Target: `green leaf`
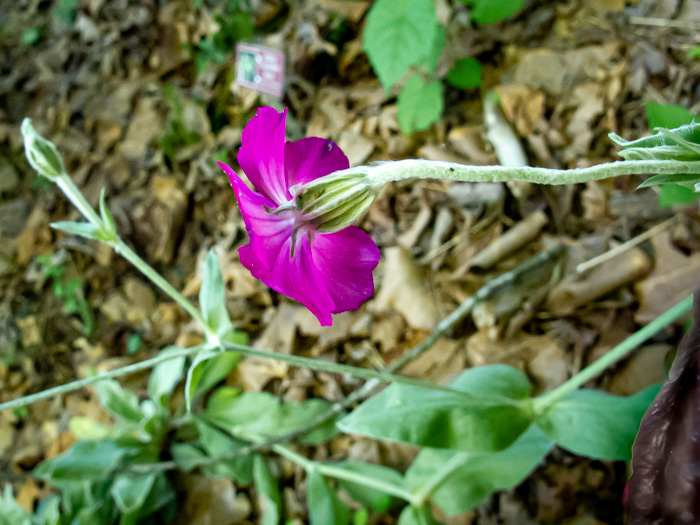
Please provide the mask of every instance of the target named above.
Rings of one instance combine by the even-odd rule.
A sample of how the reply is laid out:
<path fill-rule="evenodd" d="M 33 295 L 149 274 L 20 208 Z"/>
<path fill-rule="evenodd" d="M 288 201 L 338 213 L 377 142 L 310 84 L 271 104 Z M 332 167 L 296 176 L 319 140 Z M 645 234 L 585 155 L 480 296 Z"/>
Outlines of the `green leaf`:
<path fill-rule="evenodd" d="M 80 441 L 95 441 L 105 439 L 113 436 L 114 430 L 110 427 L 102 424 L 91 418 L 87 417 L 76 416 L 72 418 L 69 423 L 69 429 Z"/>
<path fill-rule="evenodd" d="M 196 425 L 199 432 L 201 445 L 210 457 L 222 457 L 248 446 L 247 442 L 232 438 L 204 421 L 197 419 Z M 244 485 L 250 484 L 253 478 L 253 455 L 249 453 L 237 455 L 229 459 L 223 459 L 215 464 L 205 467 L 205 471 L 209 474 L 216 477 L 229 477 Z"/>
<path fill-rule="evenodd" d="M 137 395 L 130 391 L 123 389 L 117 381 L 110 379 L 100 381 L 96 385 L 96 390 L 101 405 L 114 415 L 124 420 L 139 423 L 144 416 L 139 408 Z"/>
<path fill-rule="evenodd" d="M 153 486 L 155 479 L 155 474 L 149 474 L 138 477 L 133 477 L 126 475 L 120 475 L 116 477 L 111 487 L 110 492 L 118 508 L 125 514 L 132 514 L 140 510 Z"/>
<path fill-rule="evenodd" d="M 489 24 L 497 22 L 506 18 L 514 14 L 521 9 L 524 0 L 462 0 L 466 3 L 474 6 L 471 12 L 471 17 L 474 22 L 478 24 Z"/>
<path fill-rule="evenodd" d="M 318 474 L 315 470 L 312 469 L 307 472 L 307 501 L 310 523 L 312 525 L 346 525 L 350 522 L 351 516 L 349 508 L 339 500 L 337 496 L 328 486 L 322 475 Z"/>
<path fill-rule="evenodd" d="M 193 445 L 180 443 L 176 443 L 171 446 L 171 454 L 179 470 L 187 473 L 197 467 L 202 459 L 207 457 L 207 455 Z"/>
<path fill-rule="evenodd" d="M 689 184 L 693 185 L 695 182 L 700 181 L 700 174 L 661 174 L 648 177 L 643 183 L 639 185 L 637 189 L 669 183 L 674 184 Z"/>
<path fill-rule="evenodd" d="M 381 513 L 385 512 L 396 502 L 396 498 L 381 492 L 374 488 L 368 488 L 361 484 L 352 482 L 345 480 L 338 480 L 339 487 L 345 490 L 351 498 L 365 507 L 369 507 Z M 345 461 L 335 465 L 335 467 L 362 474 L 373 479 L 377 479 L 399 487 L 403 486 L 403 479 L 400 473 L 393 469 L 379 465 L 355 461 Z"/>
<path fill-rule="evenodd" d="M 694 119 L 694 115 L 684 108 L 676 105 L 665 105 L 650 101 L 645 104 L 645 109 L 649 124 L 649 128 L 652 129 L 659 127 L 670 129 L 675 128 L 692 123 Z"/>
<path fill-rule="evenodd" d="M 106 204 L 106 199 L 105 188 L 103 187 L 100 193 L 99 204 L 99 208 L 102 221 L 106 232 L 113 236 L 116 241 L 116 224 L 111 213 L 108 208 Z"/>
<path fill-rule="evenodd" d="M 346 433 L 359 434 L 379 439 L 403 442 L 436 448 L 446 448 L 478 452 L 497 451 L 508 447 L 527 429 L 531 422 L 528 399 L 530 387 L 527 377 L 518 369 L 504 365 L 491 365 L 469 369 L 452 383 L 452 387 L 472 395 L 474 399 L 455 393 L 426 390 L 410 386 L 394 384 L 364 403 L 338 423 L 338 427 Z"/>
<path fill-rule="evenodd" d="M 445 46 L 446 40 L 446 30 L 444 26 L 438 23 L 433 42 L 427 54 L 417 62 L 425 67 L 425 71 L 424 69 L 425 74 L 430 75 L 433 73 L 439 59 Z"/>
<path fill-rule="evenodd" d="M 594 390 L 577 390 L 560 399 L 535 418 L 537 425 L 560 446 L 576 454 L 604 460 L 630 460 L 632 445 L 639 429 L 641 420 L 660 388 L 656 384 L 631 397 L 621 397 Z"/>
<path fill-rule="evenodd" d="M 426 129 L 440 118 L 444 109 L 444 102 L 441 82 L 434 82 L 426 83 L 420 75 L 413 75 L 407 82 L 398 98 L 398 121 L 403 133 L 409 134 L 415 131 L 421 131 Z"/>
<path fill-rule="evenodd" d="M 470 510 L 495 491 L 514 487 L 529 475 L 532 471 L 551 450 L 555 444 L 540 429 L 533 425 L 509 447 L 501 451 L 492 453 L 473 453 L 423 448 L 407 471 L 404 478 L 406 486 L 414 493 L 420 490 L 443 469 L 457 465 L 432 492 L 431 501 L 450 517 Z"/>
<path fill-rule="evenodd" d="M 4 493 L 0 493 L 0 524 L 5 525 L 31 525 L 32 522 L 30 513 L 15 501 L 12 491 L 12 484 L 5 484 Z"/>
<path fill-rule="evenodd" d="M 444 525 L 434 518 L 431 511 L 430 505 L 427 503 L 419 507 L 417 507 L 410 505 L 404 508 L 404 509 L 399 517 L 398 525 Z"/>
<path fill-rule="evenodd" d="M 272 394 L 261 392 L 248 392 L 241 394 L 235 388 L 220 388 L 212 395 L 207 408 L 203 413 L 203 417 L 213 424 L 242 439 L 258 442 L 263 442 L 273 438 L 284 436 L 326 412 L 330 406 L 328 402 L 318 399 L 313 399 L 302 402 L 288 401 L 281 404 L 278 398 Z M 333 419 L 303 437 L 301 442 L 305 444 L 314 444 L 331 438 L 335 433 Z"/>
<path fill-rule="evenodd" d="M 456 63 L 448 73 L 446 78 L 453 86 L 460 88 L 475 88 L 481 86 L 481 65 L 478 60 L 471 57 L 466 57 L 456 61 Z"/>
<path fill-rule="evenodd" d="M 71 234 L 94 240 L 102 240 L 104 237 L 100 228 L 90 223 L 65 221 L 50 223 L 52 228 Z"/>
<path fill-rule="evenodd" d="M 240 361 L 240 354 L 230 351 L 221 351 L 217 349 L 205 349 L 196 354 L 196 355 L 188 370 L 185 385 L 185 399 L 187 411 L 191 411 L 191 405 L 192 401 L 205 392 L 224 379 Z"/>
<path fill-rule="evenodd" d="M 209 326 L 217 335 L 221 336 L 230 331 L 232 326 L 228 312 L 226 308 L 225 289 L 223 277 L 218 259 L 214 251 L 210 250 L 205 259 L 202 283 L 199 296 L 200 307 L 205 320 Z"/>
<path fill-rule="evenodd" d="M 662 184 L 659 195 L 659 207 L 670 207 L 675 205 L 679 205 L 693 203 L 697 203 L 700 198 L 699 194 L 694 192 L 693 189 L 677 184 Z"/>
<path fill-rule="evenodd" d="M 98 481 L 104 478 L 116 468 L 121 460 L 128 454 L 132 453 L 134 449 L 122 446 L 114 439 L 95 442 L 78 442 L 62 454 L 40 464 L 33 472 L 35 476 L 50 482 L 61 481 Z"/>
<path fill-rule="evenodd" d="M 262 514 L 261 525 L 279 525 L 281 514 L 281 499 L 277 480 L 273 476 L 265 459 L 261 455 L 256 455 L 253 464 L 253 476 L 259 500 L 260 510 Z"/>
<path fill-rule="evenodd" d="M 377 0 L 373 5 L 368 16 L 363 38 L 363 46 L 376 73 L 384 87 L 388 90 L 402 77 L 409 67 L 428 55 L 435 41 L 438 23 L 432 0 Z"/>
<path fill-rule="evenodd" d="M 148 380 L 148 393 L 150 398 L 159 406 L 167 406 L 169 397 L 175 387 L 181 380 L 185 364 L 185 357 L 183 356 L 162 362 L 155 366 Z M 161 355 L 183 350 L 177 346 L 171 346 L 161 350 Z"/>

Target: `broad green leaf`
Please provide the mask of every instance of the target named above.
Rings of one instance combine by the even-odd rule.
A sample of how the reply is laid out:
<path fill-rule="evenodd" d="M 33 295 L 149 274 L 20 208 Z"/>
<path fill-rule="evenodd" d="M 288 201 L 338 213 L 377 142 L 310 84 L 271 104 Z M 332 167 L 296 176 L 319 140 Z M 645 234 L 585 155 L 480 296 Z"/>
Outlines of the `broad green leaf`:
<path fill-rule="evenodd" d="M 5 525 L 31 525 L 32 522 L 30 513 L 15 501 L 12 491 L 12 485 L 8 483 L 4 489 L 4 493 L 0 493 L 0 524 Z"/>
<path fill-rule="evenodd" d="M 381 513 L 386 512 L 397 499 L 374 488 L 369 488 L 363 485 L 345 480 L 338 480 L 339 487 L 345 490 L 352 499 L 366 507 L 369 507 Z M 346 461 L 336 464 L 335 467 L 361 474 L 374 479 L 378 479 L 399 487 L 403 486 L 403 479 L 400 473 L 393 469 L 379 465 L 355 461 Z"/>
<path fill-rule="evenodd" d="M 451 387 L 470 394 L 473 398 L 455 393 L 426 390 L 410 386 L 394 384 L 364 403 L 338 423 L 338 427 L 346 433 L 359 434 L 379 439 L 403 442 L 435 448 L 446 448 L 476 452 L 489 452 L 501 450 L 512 444 L 531 424 L 528 399 L 530 387 L 527 377 L 518 369 L 504 365 L 490 365 L 469 369 L 453 382 Z"/>
<path fill-rule="evenodd" d="M 536 417 L 536 423 L 556 444 L 574 453 L 598 459 L 609 460 L 630 460 L 632 445 L 639 429 L 641 419 L 659 390 L 659 386 L 655 385 L 629 397 L 614 396 L 600 391 L 588 390 L 580 390 L 572 392 L 549 407 L 541 414 Z"/>
<path fill-rule="evenodd" d="M 463 513 L 476 506 L 485 498 L 497 490 L 509 489 L 519 484 L 541 461 L 552 450 L 554 443 L 534 424 L 509 447 L 499 452 L 488 453 L 473 453 L 423 448 L 407 471 L 404 478 L 406 486 L 414 493 L 420 490 L 443 469 L 453 468 L 452 472 L 432 491 L 431 501 L 449 516 Z"/>
<path fill-rule="evenodd" d="M 318 474 L 314 469 L 307 472 L 306 486 L 307 484 L 307 501 L 310 523 L 312 525 L 346 525 L 350 522 L 351 516 L 350 509 L 338 499 L 337 495 L 330 489 L 322 475 Z"/>
<path fill-rule="evenodd" d="M 171 523 L 175 516 L 175 508 L 165 509 L 166 505 L 172 505 L 175 500 L 176 496 L 175 492 L 170 485 L 165 474 L 163 472 L 156 474 L 154 483 L 151 489 L 137 514 L 138 517 L 148 516 L 158 511 L 158 516 L 164 523 Z"/>
<path fill-rule="evenodd" d="M 261 525 L 279 525 L 281 516 L 281 500 L 278 483 L 273 476 L 265 459 L 261 455 L 256 455 L 253 464 L 253 476 L 259 500 L 260 510 L 262 514 Z"/>
<path fill-rule="evenodd" d="M 330 406 L 328 402 L 318 399 L 313 399 L 302 402 L 292 401 L 281 403 L 277 397 L 271 394 L 262 392 L 248 392 L 241 394 L 235 388 L 220 388 L 212 395 L 206 410 L 202 414 L 205 419 L 239 438 L 259 442 L 286 435 L 326 412 Z M 334 421 L 330 421 L 304 436 L 301 441 L 306 444 L 312 444 L 329 439 L 335 434 Z"/>
<path fill-rule="evenodd" d="M 94 240 L 102 240 L 104 237 L 100 228 L 90 223 L 63 221 L 56 222 L 50 224 L 52 228 L 71 234 Z"/>
<path fill-rule="evenodd" d="M 665 105 L 650 101 L 645 104 L 645 109 L 649 124 L 649 128 L 652 129 L 659 127 L 670 129 L 675 128 L 692 123 L 694 119 L 694 115 L 684 108 L 680 106 L 672 105 Z"/>
<path fill-rule="evenodd" d="M 416 507 L 411 505 L 405 507 L 399 517 L 398 525 L 445 525 L 432 516 L 430 505 L 426 503 L 420 507 Z"/>
<path fill-rule="evenodd" d="M 217 257 L 213 250 L 210 250 L 206 257 L 204 265 L 203 278 L 200 290 L 199 299 L 201 311 L 208 325 L 220 336 L 230 331 L 232 324 L 226 307 L 225 292 L 225 286 L 219 262 Z"/>
<path fill-rule="evenodd" d="M 96 390 L 101 405 L 114 415 L 124 420 L 138 423 L 143 418 L 143 414 L 139 408 L 138 403 L 138 398 L 134 392 L 123 389 L 117 381 L 110 379 L 100 381 L 96 385 Z"/>
<path fill-rule="evenodd" d="M 137 512 L 143 505 L 155 481 L 155 474 L 141 475 L 143 476 L 134 477 L 126 475 L 120 475 L 116 477 L 111 487 L 110 492 L 116 504 L 120 511 L 126 514 L 132 514 Z"/>
<path fill-rule="evenodd" d="M 471 12 L 471 17 L 473 21 L 479 24 L 489 24 L 497 22 L 506 18 L 514 14 L 521 9 L 524 0 L 462 0 L 466 3 L 474 6 Z"/>
<path fill-rule="evenodd" d="M 428 55 L 435 41 L 438 24 L 432 0 L 377 0 L 373 5 L 368 15 L 363 37 L 363 46 L 376 73 L 384 87 L 388 90 L 402 77 L 409 67 Z"/>
<path fill-rule="evenodd" d="M 230 351 L 222 351 L 218 349 L 209 349 L 205 348 L 197 354 L 188 370 L 185 385 L 185 400 L 187 411 L 191 411 L 191 405 L 192 401 L 218 383 L 223 380 L 240 361 L 240 354 Z"/>
<path fill-rule="evenodd" d="M 694 192 L 693 189 L 677 184 L 662 184 L 659 195 L 659 207 L 670 207 L 676 205 L 688 204 L 693 202 L 697 203 L 700 198 L 699 194 Z"/>
<path fill-rule="evenodd" d="M 421 131 L 426 129 L 440 118 L 444 109 L 444 102 L 441 82 L 434 82 L 426 83 L 420 75 L 413 75 L 407 82 L 398 98 L 398 121 L 403 133 L 409 134 L 415 131 Z"/>
<path fill-rule="evenodd" d="M 108 426 L 104 425 L 89 417 L 84 417 L 79 416 L 71 418 L 69 425 L 69 429 L 80 441 L 96 441 L 111 437 L 114 435 L 114 429 Z"/>
<path fill-rule="evenodd" d="M 425 67 L 425 72 L 427 75 L 431 75 L 435 68 L 445 46 L 446 40 L 446 30 L 444 26 L 438 23 L 433 42 L 428 52 L 418 63 Z"/>
<path fill-rule="evenodd" d="M 150 399 L 159 406 L 167 406 L 169 397 L 175 387 L 181 380 L 185 364 L 185 357 L 181 356 L 160 363 L 153 368 L 148 380 L 148 392 Z M 171 346 L 161 351 L 161 355 L 171 353 L 182 349 L 177 346 Z"/>
<path fill-rule="evenodd" d="M 246 447 L 248 443 L 231 437 L 202 420 L 197 419 L 196 425 L 199 432 L 201 445 L 210 457 L 222 457 L 230 454 L 239 449 Z M 249 453 L 236 455 L 229 459 L 223 459 L 205 468 L 206 472 L 215 477 L 229 477 L 244 485 L 251 484 L 253 473 L 253 455 Z"/>
<path fill-rule="evenodd" d="M 466 57 L 456 61 L 456 62 L 452 68 L 448 73 L 446 78 L 451 84 L 459 88 L 473 88 L 481 86 L 481 65 L 477 60 L 472 57 Z"/>
<path fill-rule="evenodd" d="M 120 461 L 128 454 L 133 453 L 134 449 L 122 446 L 115 440 L 106 440 L 98 442 L 78 442 L 62 454 L 46 461 L 37 466 L 33 473 L 38 477 L 47 481 L 53 482 L 57 480 L 76 481 L 97 481 L 104 478 L 117 467 Z"/>

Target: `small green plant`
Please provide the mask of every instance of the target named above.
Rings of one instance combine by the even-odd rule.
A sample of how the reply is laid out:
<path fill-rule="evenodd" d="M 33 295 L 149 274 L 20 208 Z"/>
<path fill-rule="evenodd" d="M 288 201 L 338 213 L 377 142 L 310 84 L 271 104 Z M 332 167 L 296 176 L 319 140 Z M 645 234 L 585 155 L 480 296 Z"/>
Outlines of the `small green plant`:
<path fill-rule="evenodd" d="M 179 90 L 169 85 L 163 85 L 163 91 L 164 97 L 169 108 L 167 130 L 159 139 L 159 145 L 163 152 L 167 161 L 171 167 L 177 165 L 176 153 L 182 148 L 198 143 L 201 139 L 199 133 L 187 129 L 185 125 L 183 114 L 183 102 L 182 95 Z"/>
<path fill-rule="evenodd" d="M 438 22 L 432 0 L 379 0 L 371 7 L 364 33 L 364 48 L 377 75 L 386 90 L 391 88 L 410 71 L 410 75 L 398 98 L 398 120 L 404 134 L 424 130 L 441 117 L 444 109 L 442 78 L 435 73 L 435 68 L 446 44 L 446 28 Z M 522 0 L 508 0 L 500 3 L 487 0 L 462 0 L 472 6 L 471 15 L 473 21 L 478 24 L 493 23 L 512 15 L 521 8 Z M 472 57 L 458 58 L 444 78 L 451 84 L 461 89 L 476 88 L 481 85 L 481 67 L 478 61 Z"/>
<path fill-rule="evenodd" d="M 230 54 L 235 48 L 235 42 L 252 39 L 254 25 L 248 0 L 232 0 L 224 3 L 222 8 L 219 3 L 212 2 L 215 11 L 214 18 L 220 29 L 188 48 L 194 59 L 197 71 L 202 70 L 208 63 L 226 63 L 230 58 Z M 195 1 L 195 8 L 199 8 L 203 2 L 199 0 Z"/>
<path fill-rule="evenodd" d="M 65 274 L 68 267 L 66 260 L 66 256 L 64 252 L 60 252 L 56 254 L 48 254 L 38 257 L 37 260 L 42 268 L 44 278 L 50 282 L 51 288 L 54 296 L 63 300 L 64 309 L 67 313 L 79 315 L 82 321 L 83 327 L 83 332 L 87 335 L 91 333 L 93 329 L 93 320 L 90 307 L 86 299 L 84 287 L 84 281 L 82 277 L 77 277 L 68 279 Z"/>

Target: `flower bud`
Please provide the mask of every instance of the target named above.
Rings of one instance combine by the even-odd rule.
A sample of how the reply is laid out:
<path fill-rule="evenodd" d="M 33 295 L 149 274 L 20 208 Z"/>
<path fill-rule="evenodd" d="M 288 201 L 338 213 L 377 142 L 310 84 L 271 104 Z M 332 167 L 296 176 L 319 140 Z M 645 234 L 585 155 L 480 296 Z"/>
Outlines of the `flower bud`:
<path fill-rule="evenodd" d="M 54 144 L 40 136 L 34 128 L 29 118 L 25 118 L 22 123 L 21 130 L 24 140 L 25 154 L 31 166 L 42 175 L 52 180 L 57 178 L 65 173 L 63 161 Z"/>
<path fill-rule="evenodd" d="M 365 214 L 377 196 L 376 190 L 372 185 L 366 172 L 361 168 L 338 171 L 337 172 L 314 180 L 297 188 L 292 188 L 296 193 L 295 197 L 297 209 L 314 224 L 317 230 L 322 233 L 331 233 L 339 231 L 356 222 Z"/>

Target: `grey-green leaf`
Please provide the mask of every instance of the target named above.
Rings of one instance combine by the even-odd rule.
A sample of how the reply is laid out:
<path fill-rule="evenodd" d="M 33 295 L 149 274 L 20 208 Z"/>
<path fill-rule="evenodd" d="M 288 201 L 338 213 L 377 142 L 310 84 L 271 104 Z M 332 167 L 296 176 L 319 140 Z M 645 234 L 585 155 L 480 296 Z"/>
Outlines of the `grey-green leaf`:
<path fill-rule="evenodd" d="M 474 507 L 495 491 L 514 487 L 530 474 L 533 470 L 551 450 L 555 444 L 540 429 L 533 425 L 509 447 L 499 452 L 474 453 L 425 448 L 421 451 L 405 474 L 405 484 L 414 493 L 421 490 L 441 469 L 455 467 L 433 491 L 431 501 L 450 516 L 465 512 Z"/>
<path fill-rule="evenodd" d="M 210 250 L 206 257 L 204 265 L 203 278 L 200 290 L 199 299 L 201 311 L 208 325 L 220 336 L 231 330 L 232 324 L 226 308 L 225 291 L 225 286 L 221 269 L 218 259 L 214 251 Z"/>
<path fill-rule="evenodd" d="M 82 222 L 60 221 L 58 222 L 51 223 L 52 228 L 71 234 L 94 240 L 102 240 L 104 236 L 103 236 L 100 228 L 90 223 Z"/>
<path fill-rule="evenodd" d="M 52 482 L 64 480 L 69 481 L 97 481 L 104 478 L 117 467 L 121 459 L 132 451 L 119 445 L 116 440 L 105 440 L 98 442 L 78 442 L 62 454 L 40 464 L 34 471 L 34 475 L 44 480 Z"/>
<path fill-rule="evenodd" d="M 262 514 L 261 525 L 279 525 L 281 514 L 281 498 L 278 483 L 272 474 L 266 460 L 261 455 L 256 455 L 253 464 L 253 476 L 259 500 L 260 510 Z"/>
<path fill-rule="evenodd" d="M 154 474 L 147 474 L 139 476 L 131 476 L 122 474 L 116 477 L 111 487 L 110 492 L 118 508 L 125 514 L 132 514 L 137 512 L 143 505 L 153 485 L 156 475 Z"/>
<path fill-rule="evenodd" d="M 438 24 L 434 6 L 431 0 L 376 0 L 369 13 L 363 36 L 363 46 L 376 73 L 384 87 L 388 90 L 402 77 L 409 67 L 428 55 L 435 41 Z"/>
<path fill-rule="evenodd" d="M 345 490 L 351 498 L 365 507 L 369 507 L 381 513 L 386 512 L 397 499 L 376 489 L 377 488 L 369 488 L 364 485 L 340 479 L 338 482 L 339 487 Z M 388 484 L 399 487 L 403 487 L 403 479 L 400 473 L 393 469 L 384 466 L 356 461 L 345 461 L 335 465 L 337 468 L 361 474 L 370 478 L 384 481 Z"/>
<path fill-rule="evenodd" d="M 497 451 L 508 447 L 529 427 L 531 420 L 528 398 L 530 387 L 527 377 L 520 370 L 504 365 L 491 365 L 466 370 L 451 386 L 471 395 L 472 399 L 467 396 L 438 391 L 430 391 L 403 385 L 394 384 L 364 403 L 338 423 L 338 427 L 346 433 L 359 434 L 379 439 L 403 442 L 436 448 L 446 448 L 476 452 Z"/>
<path fill-rule="evenodd" d="M 204 349 L 196 355 L 188 370 L 185 385 L 185 399 L 187 411 L 190 411 L 192 401 L 221 381 L 227 376 L 240 361 L 240 354 L 229 351 L 221 351 L 217 349 Z"/>
<path fill-rule="evenodd" d="M 96 389 L 99 400 L 103 407 L 104 407 L 114 415 L 124 420 L 138 423 L 144 416 L 138 405 L 138 398 L 135 393 L 128 390 L 123 389 L 117 381 L 110 379 L 100 381 L 96 385 Z"/>
<path fill-rule="evenodd" d="M 185 357 L 182 356 L 162 362 L 155 366 L 148 380 L 148 389 L 149 397 L 159 406 L 167 406 L 168 399 L 173 390 L 182 378 L 185 364 Z M 168 354 L 182 349 L 177 346 L 172 346 L 162 350 L 161 354 Z"/>
<path fill-rule="evenodd" d="M 330 489 L 322 475 L 318 474 L 314 469 L 307 472 L 307 503 L 310 521 L 310 525 L 347 525 L 350 521 L 351 516 L 350 509 L 338 499 L 337 495 Z"/>
<path fill-rule="evenodd" d="M 656 384 L 631 397 L 621 397 L 594 390 L 580 390 L 572 392 L 549 407 L 536 418 L 537 425 L 560 446 L 574 453 L 604 460 L 631 460 L 632 445 L 639 429 L 641 419 L 660 389 Z"/>

